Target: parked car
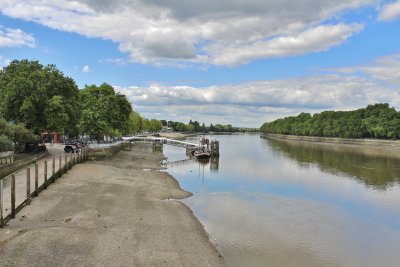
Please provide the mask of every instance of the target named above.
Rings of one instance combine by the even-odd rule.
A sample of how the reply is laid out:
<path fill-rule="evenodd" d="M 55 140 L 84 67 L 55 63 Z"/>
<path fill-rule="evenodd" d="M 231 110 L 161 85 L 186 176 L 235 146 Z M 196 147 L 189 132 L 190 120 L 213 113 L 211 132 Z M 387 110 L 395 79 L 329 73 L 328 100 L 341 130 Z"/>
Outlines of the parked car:
<path fill-rule="evenodd" d="M 75 153 L 80 151 L 80 148 L 73 144 L 67 144 L 66 146 L 65 144 L 64 151 L 64 152 L 69 153 Z"/>

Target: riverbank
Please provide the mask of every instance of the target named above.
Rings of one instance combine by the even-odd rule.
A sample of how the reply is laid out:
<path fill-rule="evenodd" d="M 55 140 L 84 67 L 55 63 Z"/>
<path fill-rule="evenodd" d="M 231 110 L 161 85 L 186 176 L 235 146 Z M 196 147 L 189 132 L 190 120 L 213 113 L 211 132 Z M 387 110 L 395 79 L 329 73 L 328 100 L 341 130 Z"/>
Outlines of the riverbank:
<path fill-rule="evenodd" d="M 143 144 L 136 144 L 131 151 L 121 151 L 113 160 L 103 161 L 95 161 L 78 165 L 60 179 L 20 212 L 15 220 L 10 221 L 8 226 L 0 231 L 0 266 L 224 266 L 225 262 L 210 242 L 203 227 L 188 207 L 176 199 L 182 199 L 192 195 L 189 192 L 182 190 L 176 180 L 167 173 L 159 171 L 162 154 L 152 154 L 151 146 Z"/>
<path fill-rule="evenodd" d="M 391 140 L 369 139 L 346 139 L 340 138 L 318 137 L 304 136 L 284 135 L 267 133 L 263 133 L 260 135 L 262 139 L 263 138 L 299 142 L 304 142 L 317 144 L 321 144 L 327 146 L 338 146 L 352 148 L 356 149 L 360 149 L 364 151 L 369 151 L 376 154 L 381 154 L 387 156 L 398 157 L 400 158 L 400 140 Z"/>

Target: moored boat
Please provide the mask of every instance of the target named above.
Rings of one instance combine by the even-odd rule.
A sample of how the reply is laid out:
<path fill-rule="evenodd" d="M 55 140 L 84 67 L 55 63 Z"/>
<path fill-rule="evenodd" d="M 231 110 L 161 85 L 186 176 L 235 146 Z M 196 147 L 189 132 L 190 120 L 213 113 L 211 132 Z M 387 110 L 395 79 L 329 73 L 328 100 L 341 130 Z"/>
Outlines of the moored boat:
<path fill-rule="evenodd" d="M 199 149 L 195 151 L 194 152 L 194 156 L 198 159 L 202 159 L 209 158 L 210 156 L 210 152 L 203 148 L 202 148 L 200 149 Z"/>

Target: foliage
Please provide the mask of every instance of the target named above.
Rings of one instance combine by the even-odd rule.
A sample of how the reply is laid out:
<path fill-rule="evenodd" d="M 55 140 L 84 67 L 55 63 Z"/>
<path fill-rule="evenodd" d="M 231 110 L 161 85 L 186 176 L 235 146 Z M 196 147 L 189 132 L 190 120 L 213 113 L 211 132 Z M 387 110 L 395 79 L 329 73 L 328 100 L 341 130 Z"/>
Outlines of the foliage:
<path fill-rule="evenodd" d="M 42 66 L 38 61 L 21 60 L 23 61 L 14 60 L 6 67 L 0 71 L 0 115 L 4 117 L 7 121 L 11 121 L 17 123 L 23 123 L 36 134 L 46 131 L 63 131 L 68 134 L 78 134 L 77 124 L 80 116 L 79 112 L 80 110 L 79 106 L 78 89 L 73 79 L 66 77 L 53 65 Z"/>
<path fill-rule="evenodd" d="M 398 139 L 400 136 L 400 112 L 397 112 L 394 108 L 390 108 L 388 104 L 376 104 L 370 105 L 365 108 L 352 111 L 326 111 L 312 115 L 306 113 L 302 113 L 295 117 L 288 117 L 276 120 L 272 122 L 263 124 L 260 129 L 262 132 L 292 135 L 350 138 L 369 138 L 392 139 Z"/>
<path fill-rule="evenodd" d="M 203 122 L 200 126 L 200 122 L 190 120 L 188 124 L 185 124 L 181 122 L 168 121 L 167 123 L 168 127 L 169 127 L 175 131 L 182 132 L 195 132 L 204 133 L 211 132 L 218 133 L 222 132 L 226 133 L 235 132 L 255 132 L 259 131 L 259 129 L 234 127 L 230 124 L 225 125 L 217 124 L 216 125 L 210 124 L 210 126 L 206 126 Z"/>
<path fill-rule="evenodd" d="M 127 99 L 126 96 L 115 92 L 112 86 L 104 83 L 99 86 L 93 85 L 87 86 L 79 92 L 82 109 L 82 113 L 81 120 L 79 124 L 81 133 L 89 135 L 89 136 L 99 138 L 104 135 L 115 136 L 120 136 L 129 133 L 130 121 L 130 115 L 132 111 L 131 105 Z"/>
<path fill-rule="evenodd" d="M 0 118 L 0 151 L 11 150 L 15 149 L 18 150 L 22 150 L 25 146 L 26 143 L 37 143 L 39 139 L 38 136 L 35 135 L 22 124 L 15 124 L 6 122 L 3 118 Z"/>
<path fill-rule="evenodd" d="M 10 151 L 14 150 L 13 142 L 6 136 L 2 134 L 0 134 L 0 152 L 9 151 Z"/>

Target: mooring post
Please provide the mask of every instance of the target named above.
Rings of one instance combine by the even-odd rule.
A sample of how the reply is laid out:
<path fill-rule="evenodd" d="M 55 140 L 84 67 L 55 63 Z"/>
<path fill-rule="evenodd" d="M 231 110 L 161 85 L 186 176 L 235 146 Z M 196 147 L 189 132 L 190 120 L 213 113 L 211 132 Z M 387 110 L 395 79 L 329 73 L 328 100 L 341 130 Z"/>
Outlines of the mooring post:
<path fill-rule="evenodd" d="M 4 224 L 3 213 L 3 180 L 0 180 L 0 228 L 3 228 Z"/>
<path fill-rule="evenodd" d="M 39 180 L 38 182 L 38 165 L 39 164 L 35 163 L 35 196 L 38 196 Z"/>
<path fill-rule="evenodd" d="M 47 165 L 47 160 L 45 160 L 44 163 L 44 188 L 47 189 L 47 168 L 48 170 Z"/>
<path fill-rule="evenodd" d="M 16 202 L 15 181 L 15 176 L 13 173 L 11 176 L 11 218 L 15 218 L 16 211 L 16 207 L 15 206 Z"/>
<path fill-rule="evenodd" d="M 30 181 L 30 168 L 27 168 L 26 171 L 26 192 L 27 204 L 29 205 L 31 201 L 31 190 L 30 186 L 31 188 Z"/>
<path fill-rule="evenodd" d="M 53 158 L 52 161 L 52 181 L 54 184 L 55 180 L 55 158 Z"/>

